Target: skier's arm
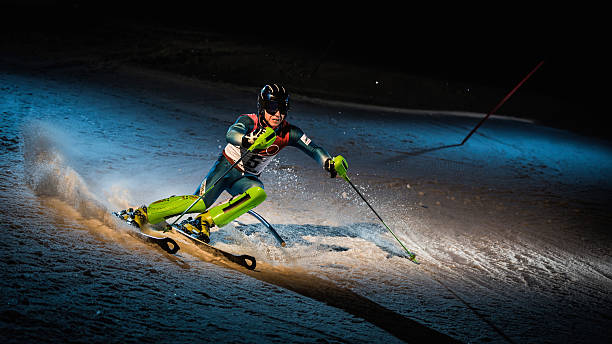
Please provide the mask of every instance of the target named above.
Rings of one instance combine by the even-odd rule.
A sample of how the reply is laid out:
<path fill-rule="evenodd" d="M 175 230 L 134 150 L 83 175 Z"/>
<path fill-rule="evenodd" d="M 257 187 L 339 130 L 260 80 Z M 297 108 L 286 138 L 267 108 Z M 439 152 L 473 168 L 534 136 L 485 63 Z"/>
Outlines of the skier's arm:
<path fill-rule="evenodd" d="M 290 137 L 289 144 L 293 146 L 298 148 L 318 162 L 324 169 L 325 166 L 325 161 L 332 158 L 330 154 L 324 149 L 313 142 L 306 136 L 302 130 L 296 127 L 291 127 L 290 132 Z"/>
<path fill-rule="evenodd" d="M 242 146 L 243 142 L 243 137 L 248 133 L 253 130 L 255 123 L 250 117 L 246 116 L 241 116 L 228 130 L 226 134 L 226 141 L 231 144 L 238 146 Z"/>

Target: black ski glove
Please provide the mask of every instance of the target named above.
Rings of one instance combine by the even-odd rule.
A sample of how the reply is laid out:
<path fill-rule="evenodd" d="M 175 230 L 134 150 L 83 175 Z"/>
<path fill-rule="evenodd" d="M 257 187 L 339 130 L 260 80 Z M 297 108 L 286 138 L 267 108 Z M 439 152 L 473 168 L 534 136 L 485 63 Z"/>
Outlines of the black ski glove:
<path fill-rule="evenodd" d="M 324 169 L 330 173 L 330 177 L 333 178 L 334 178 L 337 176 L 337 172 L 334 165 L 335 165 L 333 160 L 328 158 L 325 162 L 324 165 Z"/>
<path fill-rule="evenodd" d="M 264 128 L 260 128 L 258 129 L 253 131 L 249 133 L 244 135 L 242 138 L 242 147 L 249 149 L 251 146 L 259 136 L 263 133 L 265 129 Z"/>

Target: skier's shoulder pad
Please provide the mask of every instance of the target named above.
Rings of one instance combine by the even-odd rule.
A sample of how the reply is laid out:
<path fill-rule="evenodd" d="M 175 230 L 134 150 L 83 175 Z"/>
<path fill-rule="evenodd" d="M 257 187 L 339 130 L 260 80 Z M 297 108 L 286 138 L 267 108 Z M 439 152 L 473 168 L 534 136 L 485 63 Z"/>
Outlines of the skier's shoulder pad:
<path fill-rule="evenodd" d="M 234 128 L 239 128 L 243 130 L 246 130 L 246 132 L 252 131 L 256 126 L 257 122 L 257 116 L 253 114 L 243 114 L 238 117 L 236 121 L 232 126 Z"/>
<path fill-rule="evenodd" d="M 237 122 L 239 121 L 245 123 L 251 123 L 255 124 L 258 122 L 258 118 L 256 114 L 243 114 L 238 117 Z"/>

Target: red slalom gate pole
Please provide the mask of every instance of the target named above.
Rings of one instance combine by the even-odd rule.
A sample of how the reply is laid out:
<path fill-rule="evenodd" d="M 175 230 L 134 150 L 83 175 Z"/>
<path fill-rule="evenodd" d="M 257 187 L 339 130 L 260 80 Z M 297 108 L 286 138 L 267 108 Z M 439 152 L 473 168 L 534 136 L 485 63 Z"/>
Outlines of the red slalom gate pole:
<path fill-rule="evenodd" d="M 472 130 L 463 140 L 460 145 L 463 145 L 476 131 L 484 122 L 504 104 L 517 90 L 524 82 L 530 78 L 532 74 L 534 74 L 540 67 L 544 62 L 543 60 L 537 64 L 535 68 L 522 79 L 491 111 L 490 110 L 487 114 Z"/>

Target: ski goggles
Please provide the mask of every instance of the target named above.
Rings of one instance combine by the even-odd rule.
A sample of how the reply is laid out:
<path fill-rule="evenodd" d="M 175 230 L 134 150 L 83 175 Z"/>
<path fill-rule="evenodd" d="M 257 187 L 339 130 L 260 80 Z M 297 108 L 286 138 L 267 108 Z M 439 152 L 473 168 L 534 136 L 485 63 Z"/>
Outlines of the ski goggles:
<path fill-rule="evenodd" d="M 287 105 L 283 103 L 280 103 L 276 101 L 267 101 L 262 104 L 264 109 L 270 114 L 274 114 L 278 111 L 283 115 L 287 115 Z"/>

